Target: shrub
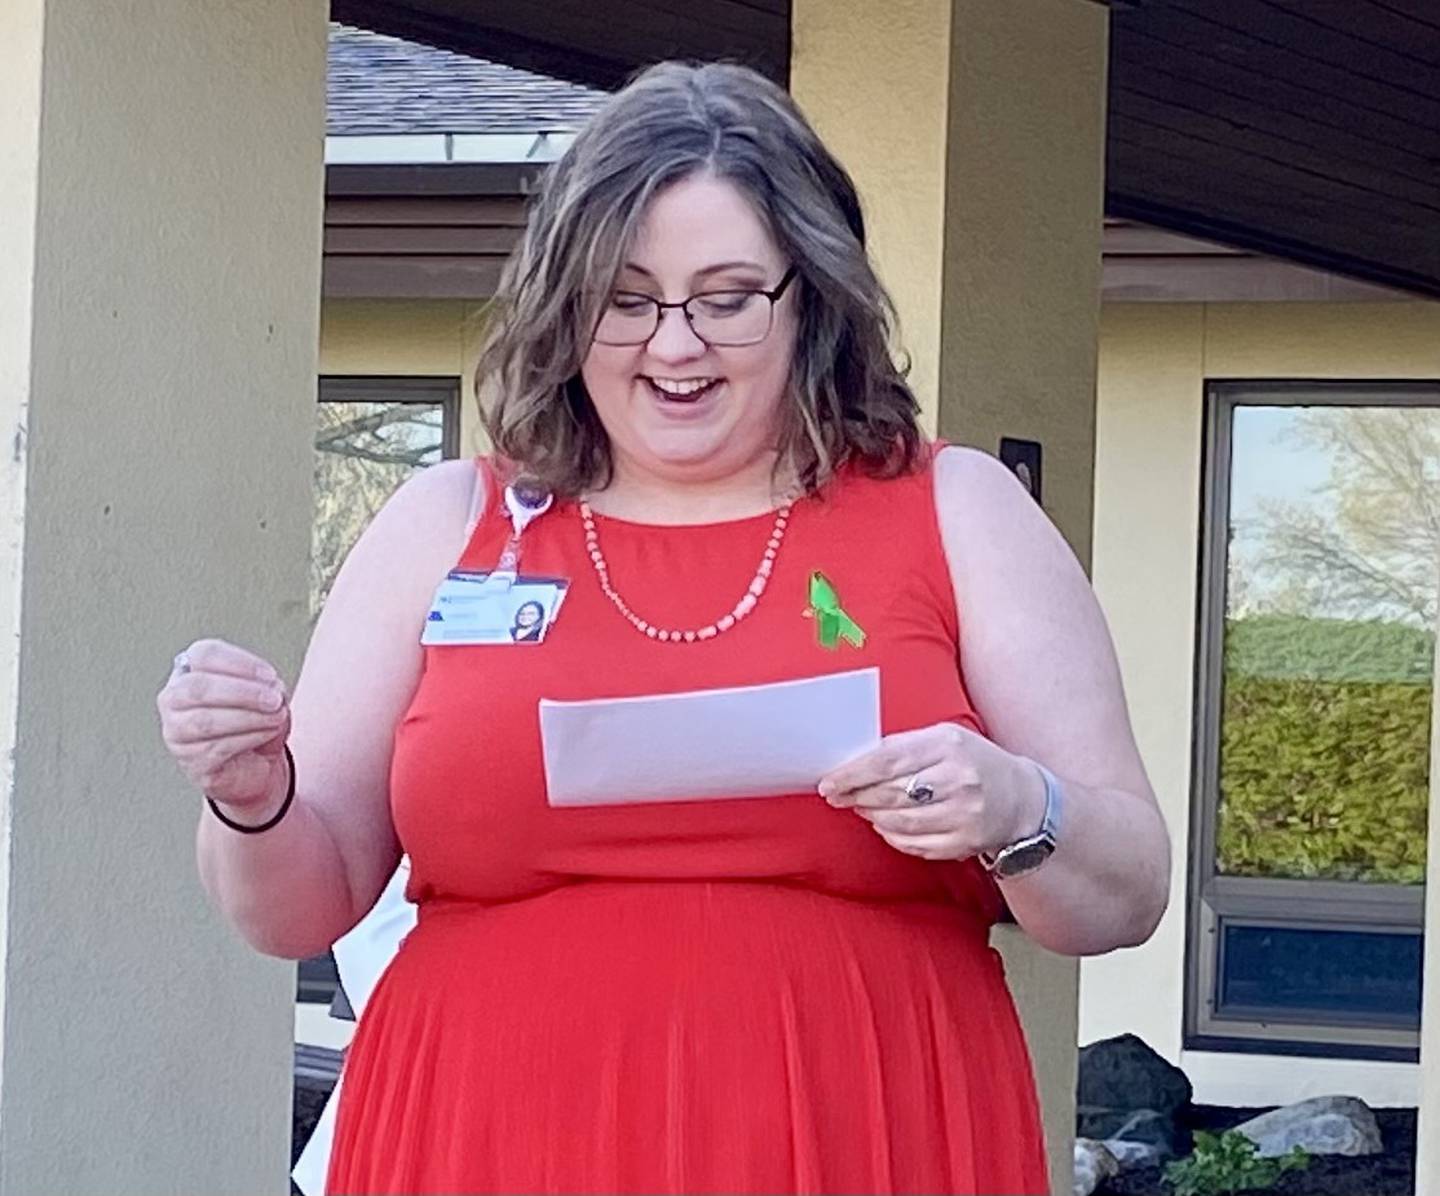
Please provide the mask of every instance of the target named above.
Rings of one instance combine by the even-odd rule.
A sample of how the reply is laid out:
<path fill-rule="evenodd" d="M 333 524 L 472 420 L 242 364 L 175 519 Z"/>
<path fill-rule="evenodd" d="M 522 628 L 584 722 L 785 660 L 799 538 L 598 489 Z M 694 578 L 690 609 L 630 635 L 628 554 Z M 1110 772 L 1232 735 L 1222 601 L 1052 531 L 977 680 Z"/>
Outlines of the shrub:
<path fill-rule="evenodd" d="M 1219 1136 L 1199 1130 L 1195 1135 L 1195 1150 L 1188 1158 L 1168 1164 L 1164 1176 L 1174 1189 L 1176 1196 L 1220 1196 L 1272 1187 L 1285 1172 L 1308 1167 L 1309 1155 L 1298 1146 L 1287 1155 L 1274 1158 L 1257 1157 L 1255 1143 L 1237 1130 L 1229 1130 Z"/>
<path fill-rule="evenodd" d="M 1237 621 L 1228 631 L 1221 737 L 1218 865 L 1225 874 L 1414 884 L 1424 882 L 1431 696 L 1428 674 L 1432 640 L 1412 628 L 1266 616 Z"/>

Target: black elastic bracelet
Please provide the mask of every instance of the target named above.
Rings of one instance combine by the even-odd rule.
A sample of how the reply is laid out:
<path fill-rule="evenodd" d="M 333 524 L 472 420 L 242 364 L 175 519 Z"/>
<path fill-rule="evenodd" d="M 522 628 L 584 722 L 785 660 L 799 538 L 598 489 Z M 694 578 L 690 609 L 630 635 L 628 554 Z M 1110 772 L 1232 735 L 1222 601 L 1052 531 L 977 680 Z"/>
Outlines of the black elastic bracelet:
<path fill-rule="evenodd" d="M 211 811 L 218 820 L 227 827 L 242 834 L 258 834 L 270 830 L 284 818 L 291 806 L 296 792 L 296 771 L 294 759 L 287 743 L 283 749 L 289 775 L 287 791 L 284 801 L 278 811 L 267 821 L 258 825 L 248 825 L 236 822 L 223 813 L 215 801 L 207 795 L 205 799 Z"/>

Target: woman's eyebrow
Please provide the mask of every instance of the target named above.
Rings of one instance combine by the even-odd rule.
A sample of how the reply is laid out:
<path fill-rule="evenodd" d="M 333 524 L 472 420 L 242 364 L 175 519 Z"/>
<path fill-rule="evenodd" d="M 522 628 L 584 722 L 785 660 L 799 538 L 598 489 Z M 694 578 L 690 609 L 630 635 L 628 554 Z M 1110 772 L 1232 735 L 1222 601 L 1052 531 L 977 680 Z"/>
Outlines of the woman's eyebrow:
<path fill-rule="evenodd" d="M 764 274 L 767 270 L 764 266 L 756 262 L 745 260 L 737 260 L 717 264 L 706 267 L 696 272 L 695 277 L 700 277 L 729 270 L 748 269 Z"/>
<path fill-rule="evenodd" d="M 714 264 L 697 270 L 691 277 L 698 278 L 730 270 L 749 269 L 763 275 L 767 272 L 767 268 L 759 263 L 747 260 L 736 260 Z M 655 275 L 637 263 L 625 262 L 623 269 L 643 276 L 650 281 L 658 281 Z"/>

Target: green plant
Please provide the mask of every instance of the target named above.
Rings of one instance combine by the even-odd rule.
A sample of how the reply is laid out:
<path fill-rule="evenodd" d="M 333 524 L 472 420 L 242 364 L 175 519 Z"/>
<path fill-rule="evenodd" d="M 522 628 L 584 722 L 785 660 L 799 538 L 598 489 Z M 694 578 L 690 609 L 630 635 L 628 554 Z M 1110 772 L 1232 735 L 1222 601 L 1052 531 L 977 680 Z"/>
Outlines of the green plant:
<path fill-rule="evenodd" d="M 1310 1155 L 1298 1146 L 1287 1155 L 1273 1158 L 1257 1157 L 1255 1143 L 1238 1131 L 1231 1130 L 1219 1135 L 1196 1131 L 1194 1152 L 1187 1158 L 1167 1165 L 1165 1179 L 1173 1186 L 1176 1196 L 1219 1196 L 1272 1187 L 1285 1172 L 1308 1167 Z"/>
<path fill-rule="evenodd" d="M 1434 636 L 1403 624 L 1351 622 L 1266 615 L 1228 622 L 1221 729 L 1217 869 L 1227 875 L 1403 884 L 1423 884 L 1429 785 L 1431 675 L 1434 657 Z"/>

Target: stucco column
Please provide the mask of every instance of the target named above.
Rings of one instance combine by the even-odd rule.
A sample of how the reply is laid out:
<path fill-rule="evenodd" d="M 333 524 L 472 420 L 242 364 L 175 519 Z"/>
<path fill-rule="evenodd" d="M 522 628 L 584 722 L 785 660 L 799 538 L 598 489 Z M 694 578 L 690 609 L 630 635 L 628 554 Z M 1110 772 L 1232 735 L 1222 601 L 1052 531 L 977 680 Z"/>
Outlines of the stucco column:
<path fill-rule="evenodd" d="M 5 836 L 0 863 L 0 1193 L 10 1196 L 285 1192 L 288 1164 L 293 968 L 244 949 L 203 902 L 192 855 L 199 806 L 159 747 L 153 700 L 174 651 L 202 632 L 245 641 L 293 671 L 306 630 L 312 427 L 319 296 L 326 8 L 319 0 L 146 0 L 114 6 L 79 0 L 6 0 L 0 7 L 0 549 L 0 824 Z"/>
<path fill-rule="evenodd" d="M 1089 566 L 1094 475 L 1095 373 L 1099 321 L 1107 11 L 1090 0 L 907 0 L 879 6 L 864 0 L 794 0 L 792 91 L 860 185 L 882 274 L 895 297 L 928 427 L 948 439 L 996 452 L 1002 435 L 1043 443 L 1044 504 L 1083 562 Z M 1026 1028 L 1044 1103 L 1054 1191 L 1069 1193 L 1074 1112 L 1077 968 L 1074 961 L 1043 953 L 1011 930 L 996 932 Z"/>

